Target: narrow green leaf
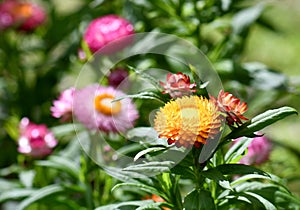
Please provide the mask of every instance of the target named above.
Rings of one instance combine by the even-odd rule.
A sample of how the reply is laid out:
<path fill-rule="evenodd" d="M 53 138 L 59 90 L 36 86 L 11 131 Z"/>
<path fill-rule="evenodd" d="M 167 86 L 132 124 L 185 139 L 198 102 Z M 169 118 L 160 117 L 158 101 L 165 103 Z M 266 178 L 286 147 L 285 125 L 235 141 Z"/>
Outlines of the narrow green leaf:
<path fill-rule="evenodd" d="M 262 203 L 266 210 L 276 210 L 277 208 L 269 201 L 263 197 L 257 194 L 250 192 L 245 192 L 245 194 L 249 195 L 255 198 L 260 202 Z"/>
<path fill-rule="evenodd" d="M 75 163 L 68 159 L 64 157 L 55 156 L 51 156 L 49 160 L 47 160 L 37 161 L 36 164 L 40 166 L 48 167 L 53 168 L 58 170 L 63 171 L 70 175 L 72 177 L 76 179 L 77 179 L 79 174 L 80 174 L 79 168 Z"/>
<path fill-rule="evenodd" d="M 27 207 L 36 202 L 42 199 L 55 194 L 63 192 L 64 190 L 61 186 L 57 185 L 49 185 L 45 187 L 35 191 L 35 192 L 31 194 L 31 196 L 22 201 L 17 207 L 16 210 L 23 210 Z"/>
<path fill-rule="evenodd" d="M 257 4 L 252 7 L 245 9 L 239 12 L 233 17 L 232 22 L 233 30 L 235 34 L 240 34 L 245 30 L 258 19 L 262 12 L 264 8 L 264 4 Z"/>
<path fill-rule="evenodd" d="M 224 175 L 234 175 L 251 174 L 257 174 L 262 175 L 268 177 L 270 177 L 270 175 L 265 172 L 261 170 L 248 165 L 238 164 L 223 164 L 216 167 L 216 169 L 222 173 Z"/>
<path fill-rule="evenodd" d="M 141 151 L 135 155 L 134 160 L 135 161 L 144 155 L 148 153 L 155 152 L 167 149 L 164 147 L 151 147 L 149 148 L 148 148 L 144 150 Z"/>
<path fill-rule="evenodd" d="M 226 138 L 227 139 L 234 139 L 243 136 L 253 136 L 253 133 L 257 132 L 270 125 L 288 116 L 293 114 L 297 114 L 297 112 L 294 108 L 288 107 L 281 107 L 281 108 L 270 110 L 258 115 L 255 117 L 250 121 L 237 129 L 233 130 Z"/>
<path fill-rule="evenodd" d="M 113 187 L 111 191 L 113 191 L 117 189 L 122 187 L 135 188 L 141 190 L 150 194 L 155 194 L 161 196 L 161 192 L 160 192 L 155 188 L 147 185 L 136 183 L 121 183 L 119 184 L 118 184 Z"/>
<path fill-rule="evenodd" d="M 112 101 L 113 102 L 121 100 L 125 98 L 130 98 L 145 99 L 149 99 L 158 101 L 164 104 L 164 101 L 160 99 L 160 97 L 154 93 L 152 92 L 144 91 L 146 92 L 142 92 L 137 94 L 127 95 L 120 97 L 117 98 Z"/>
<path fill-rule="evenodd" d="M 140 207 L 148 205 L 154 204 L 154 201 L 152 200 L 145 200 L 141 201 L 129 201 L 116 204 L 112 204 L 99 207 L 94 210 L 116 210 L 120 208 L 121 207 L 135 206 Z"/>
<path fill-rule="evenodd" d="M 213 199 L 210 192 L 203 189 L 204 190 L 197 190 L 195 189 L 189 193 L 184 199 L 184 208 L 188 210 L 204 210 L 208 209 L 212 210 L 217 208 L 216 207 Z"/>
<path fill-rule="evenodd" d="M 8 191 L 4 191 L 0 193 L 0 203 L 1 203 L 7 200 L 15 200 L 26 197 L 30 196 L 30 195 L 36 191 L 37 190 L 29 189 L 12 189 Z"/>
<path fill-rule="evenodd" d="M 143 78 L 148 80 L 156 89 L 162 91 L 162 88 L 157 79 L 152 76 L 151 75 L 146 73 L 143 71 L 138 69 L 131 66 L 128 66 L 129 69 L 132 70 L 143 77 Z"/>
<path fill-rule="evenodd" d="M 138 210 L 159 210 L 163 209 L 161 207 L 163 203 L 161 202 L 155 202 L 157 203 L 152 203 L 141 206 L 135 209 Z"/>
<path fill-rule="evenodd" d="M 165 172 L 170 171 L 170 169 L 174 164 L 174 162 L 170 161 L 166 161 L 158 162 L 160 161 L 157 161 L 153 162 L 148 162 L 140 164 L 129 166 L 123 169 L 123 171 L 128 171 L 135 172 L 151 176 Z"/>
<path fill-rule="evenodd" d="M 232 190 L 232 189 L 228 180 L 226 180 L 225 176 L 219 171 L 215 168 L 212 168 L 202 172 L 202 175 L 207 178 L 213 180 L 217 183 L 222 187 L 225 189 L 227 189 Z"/>
<path fill-rule="evenodd" d="M 152 180 L 147 176 L 143 174 L 132 171 L 126 171 L 120 168 L 110 167 L 104 167 L 104 170 L 111 176 L 115 178 L 124 182 L 136 183 L 140 183 L 141 182 L 146 183 L 150 185 L 153 184 Z"/>
<path fill-rule="evenodd" d="M 224 160 L 225 158 L 225 163 L 230 163 L 230 162 L 235 160 L 243 154 L 252 140 L 251 138 L 242 137 L 240 140 L 233 145 L 232 145 L 228 151 L 225 155 Z"/>

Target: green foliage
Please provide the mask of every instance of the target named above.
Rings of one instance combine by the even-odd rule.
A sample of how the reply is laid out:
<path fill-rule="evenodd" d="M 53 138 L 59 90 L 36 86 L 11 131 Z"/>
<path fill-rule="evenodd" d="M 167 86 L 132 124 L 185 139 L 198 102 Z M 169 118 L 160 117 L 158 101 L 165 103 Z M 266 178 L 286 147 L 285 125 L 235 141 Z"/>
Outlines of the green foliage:
<path fill-rule="evenodd" d="M 291 179 L 280 176 L 280 166 L 287 164 L 287 171 L 294 171 L 287 162 L 253 166 L 240 164 L 239 160 L 248 153 L 248 148 L 254 137 L 260 136 L 263 129 L 298 112 L 295 108 L 290 107 L 289 97 L 299 95 L 299 80 L 294 87 L 287 75 L 270 63 L 266 64 L 261 61 L 249 61 L 245 52 L 250 37 L 257 26 L 273 35 L 278 33 L 276 25 L 264 15 L 272 3 L 259 3 L 247 0 L 238 1 L 228 0 L 165 0 L 161 1 L 131 0 L 101 0 L 89 1 L 79 0 L 77 1 L 40 1 L 46 9 L 48 17 L 47 22 L 36 30 L 29 33 L 21 32 L 13 28 L 1 31 L 0 38 L 0 133 L 0 209 L 7 210 L 13 200 L 14 209 L 55 209 L 106 210 L 120 209 L 125 210 L 136 209 L 140 210 L 169 208 L 174 210 L 223 209 L 299 209 L 300 203 L 299 197 L 290 189 Z M 165 39 L 154 33 L 144 37 L 135 47 L 133 52 L 145 52 L 145 54 L 131 56 L 109 67 L 125 67 L 128 71 L 131 85 L 128 89 L 130 94 L 114 99 L 113 103 L 130 97 L 139 109 L 140 117 L 133 128 L 122 134 L 112 134 L 104 132 L 87 132 L 79 122 L 72 123 L 60 121 L 51 117 L 50 108 L 61 91 L 81 82 L 76 80 L 82 69 L 91 68 L 94 74 L 85 80 L 89 81 L 95 75 L 101 75 L 106 78 L 96 78 L 99 83 L 106 85 L 108 80 L 99 70 L 110 64 L 111 60 L 104 58 L 104 62 L 98 64 L 82 37 L 87 24 L 94 19 L 109 14 L 114 14 L 122 16 L 132 22 L 136 33 L 153 32 L 160 32 L 177 36 L 199 48 L 204 53 L 203 58 L 193 58 L 186 49 L 177 49 L 173 44 L 174 39 Z M 210 150 L 205 161 L 200 161 L 202 148 L 179 148 L 168 144 L 167 139 L 159 137 L 153 126 L 156 110 L 172 99 L 166 94 L 162 94 L 163 88 L 159 81 L 165 82 L 166 73 L 161 73 L 161 69 L 174 73 L 182 72 L 191 76 L 191 83 L 195 82 L 198 86 L 196 94 L 208 97 L 209 90 L 216 81 L 206 81 L 197 72 L 211 67 L 215 68 L 225 89 L 248 103 L 249 110 L 246 115 L 249 120 L 236 127 L 224 125 L 220 134 L 220 141 L 216 143 L 216 147 Z M 60 142 L 51 155 L 38 159 L 18 153 L 17 146 L 19 135 L 19 120 L 26 116 L 33 122 L 47 125 Z M 282 139 L 280 144 L 274 143 L 274 147 L 283 148 L 294 153 L 295 158 L 299 163 L 299 150 L 287 147 Z M 83 49 L 89 62 L 85 63 L 78 58 L 78 48 Z M 183 62 L 172 57 L 159 54 L 162 49 L 172 55 L 182 56 Z M 202 64 L 201 69 L 183 61 L 194 61 Z M 110 147 L 106 152 L 101 140 L 106 140 Z M 160 201 L 152 200 L 151 195 L 160 196 Z M 159 52 L 146 54 L 152 48 Z M 229 143 L 238 138 L 238 142 L 232 145 Z M 205 55 L 210 60 L 206 65 Z M 124 154 L 129 160 L 120 158 Z M 108 158 L 107 162 L 98 160 Z"/>

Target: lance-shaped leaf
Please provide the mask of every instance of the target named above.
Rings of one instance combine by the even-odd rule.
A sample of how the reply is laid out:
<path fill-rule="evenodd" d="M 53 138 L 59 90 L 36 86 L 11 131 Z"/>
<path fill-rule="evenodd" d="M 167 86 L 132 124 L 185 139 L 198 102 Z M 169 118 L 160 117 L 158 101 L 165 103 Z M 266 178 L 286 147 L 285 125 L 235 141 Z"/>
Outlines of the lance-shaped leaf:
<path fill-rule="evenodd" d="M 266 127 L 288 116 L 293 114 L 297 114 L 297 112 L 294 108 L 288 107 L 285 106 L 277 109 L 269 110 L 263 113 L 258 115 L 240 127 L 234 130 L 227 136 L 226 135 L 226 139 L 234 139 L 243 136 L 254 137 L 255 135 L 254 133 L 261 130 Z"/>

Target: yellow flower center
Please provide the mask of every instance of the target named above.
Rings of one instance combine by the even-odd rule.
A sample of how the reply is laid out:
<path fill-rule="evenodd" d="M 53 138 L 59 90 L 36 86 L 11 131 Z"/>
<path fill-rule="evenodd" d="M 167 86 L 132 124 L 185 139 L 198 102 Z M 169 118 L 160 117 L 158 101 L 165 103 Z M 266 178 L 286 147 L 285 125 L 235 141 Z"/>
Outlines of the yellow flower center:
<path fill-rule="evenodd" d="M 106 93 L 98 95 L 97 95 L 94 100 L 95 109 L 99 112 L 106 115 L 113 115 L 118 114 L 121 110 L 121 102 L 119 101 L 112 102 L 115 98 L 114 96 Z"/>
<path fill-rule="evenodd" d="M 180 146 L 188 147 L 196 143 L 198 147 L 201 144 L 205 144 L 208 138 L 213 138 L 219 131 L 221 124 L 218 113 L 217 108 L 212 102 L 202 97 L 194 96 L 179 98 L 166 104 L 156 115 L 154 122 L 154 128 L 158 133 L 160 138 L 167 138 L 169 143 L 175 143 Z"/>

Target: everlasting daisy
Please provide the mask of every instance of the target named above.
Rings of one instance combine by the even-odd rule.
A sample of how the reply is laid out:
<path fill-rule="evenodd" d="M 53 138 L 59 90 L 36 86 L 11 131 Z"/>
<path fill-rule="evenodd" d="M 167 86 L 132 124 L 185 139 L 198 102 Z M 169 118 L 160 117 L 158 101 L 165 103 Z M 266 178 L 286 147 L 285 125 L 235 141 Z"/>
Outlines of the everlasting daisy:
<path fill-rule="evenodd" d="M 5 29 L 9 27 L 15 27 L 18 29 L 25 31 L 31 31 L 33 30 L 45 22 L 46 18 L 46 14 L 43 8 L 33 3 L 27 2 L 23 2 L 12 0 L 8 0 L 3 2 L 0 4 L 0 29 Z"/>
<path fill-rule="evenodd" d="M 88 26 L 86 30 L 84 35 L 84 39 L 87 44 L 92 52 L 96 52 L 97 51 L 106 45 L 121 38 L 134 34 L 134 28 L 132 24 L 127 20 L 116 15 L 105 15 L 107 16 L 100 17 L 93 20 Z M 106 53 L 113 53 L 125 47 L 130 43 L 131 39 L 126 39 L 117 43 L 112 47 L 110 49 L 106 49 Z"/>
<path fill-rule="evenodd" d="M 57 145 L 57 141 L 54 136 L 52 132 L 49 131 L 46 125 L 38 125 L 30 122 L 28 118 L 23 118 L 20 123 L 20 136 L 18 140 L 18 150 L 19 152 L 27 155 L 33 157 L 43 157 L 51 153 L 53 148 Z"/>
<path fill-rule="evenodd" d="M 177 98 L 179 97 L 191 95 L 194 92 L 196 92 L 196 90 L 192 88 L 194 88 L 196 87 L 196 83 L 190 83 L 190 79 L 189 76 L 186 75 L 180 72 L 176 74 L 168 73 L 167 76 L 166 83 L 160 82 L 160 84 L 164 89 L 163 94 L 168 94 L 172 97 L 170 98 Z"/>
<path fill-rule="evenodd" d="M 63 91 L 60 95 L 58 99 L 53 102 L 53 106 L 50 109 L 52 113 L 52 116 L 56 118 L 62 118 L 62 121 L 67 121 L 71 119 L 72 115 L 72 107 L 75 89 L 75 88 L 72 87 Z"/>
<path fill-rule="evenodd" d="M 217 108 L 214 103 L 205 98 L 196 96 L 185 96 L 174 101 L 168 102 L 156 115 L 154 122 L 154 128 L 158 133 L 160 138 L 167 138 L 169 144 L 175 143 L 176 146 L 179 147 L 183 146 L 187 148 L 194 146 L 198 148 L 202 145 L 200 144 L 205 144 L 208 138 L 213 138 L 219 132 L 221 125 L 221 121 L 219 117 L 219 113 Z"/>
<path fill-rule="evenodd" d="M 105 132 L 124 132 L 128 129 L 133 127 L 135 120 L 139 117 L 138 112 L 136 108 L 131 99 L 127 98 L 117 101 L 112 102 L 115 99 L 126 95 L 122 92 L 117 90 L 112 87 L 106 87 L 95 84 L 86 87 L 80 90 L 76 91 L 74 99 L 73 112 L 76 118 L 88 128 L 91 129 L 98 129 Z"/>
<path fill-rule="evenodd" d="M 211 95 L 211 100 L 218 106 L 220 111 L 224 113 L 226 115 L 226 119 L 228 124 L 231 125 L 237 124 L 238 125 L 242 124 L 242 120 L 247 120 L 249 119 L 242 115 L 248 110 L 247 104 L 245 102 L 241 102 L 240 99 L 237 98 L 230 93 L 228 92 L 224 92 L 222 89 L 219 94 L 217 99 L 212 96 Z"/>

